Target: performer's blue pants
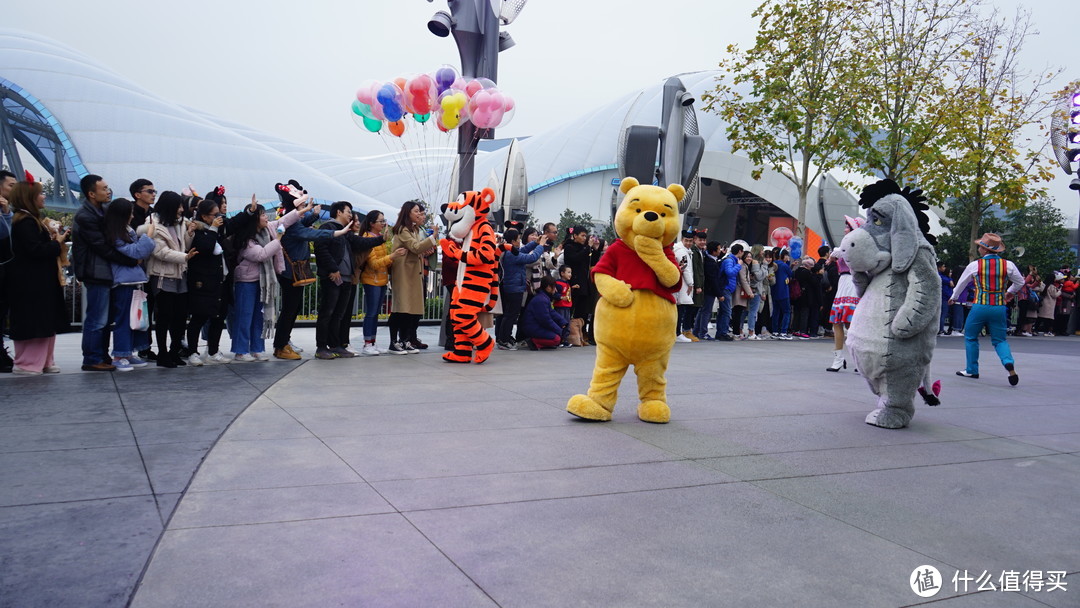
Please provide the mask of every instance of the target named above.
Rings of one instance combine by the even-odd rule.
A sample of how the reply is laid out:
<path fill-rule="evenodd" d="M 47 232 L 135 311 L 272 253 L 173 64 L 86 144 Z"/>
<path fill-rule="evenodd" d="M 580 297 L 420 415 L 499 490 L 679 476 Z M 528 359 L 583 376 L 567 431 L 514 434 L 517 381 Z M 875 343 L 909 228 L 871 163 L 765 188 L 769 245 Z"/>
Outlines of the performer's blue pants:
<path fill-rule="evenodd" d="M 979 335 L 985 326 L 988 330 L 992 343 L 1002 364 L 1007 365 L 1014 363 L 1010 348 L 1006 339 L 1007 327 L 1006 306 L 997 306 L 974 304 L 969 315 L 964 327 L 966 354 L 966 372 L 970 374 L 979 374 L 978 360 L 979 356 Z"/>

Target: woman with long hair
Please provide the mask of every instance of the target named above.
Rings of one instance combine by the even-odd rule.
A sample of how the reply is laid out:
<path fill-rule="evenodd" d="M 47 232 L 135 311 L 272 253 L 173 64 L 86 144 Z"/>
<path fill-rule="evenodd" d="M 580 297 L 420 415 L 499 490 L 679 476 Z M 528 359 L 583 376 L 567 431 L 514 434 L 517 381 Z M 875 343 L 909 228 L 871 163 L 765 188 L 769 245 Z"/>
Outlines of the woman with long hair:
<path fill-rule="evenodd" d="M 187 348 L 184 353 L 189 365 L 200 366 L 205 362 L 199 354 L 198 342 L 201 332 L 207 323 L 221 315 L 224 281 L 227 273 L 224 261 L 225 245 L 224 214 L 220 212 L 220 204 L 213 196 L 200 200 L 195 209 L 191 246 L 198 254 L 189 261 L 189 273 L 188 277 L 190 318 L 187 328 Z M 226 358 L 218 353 L 217 348 L 224 320 L 210 324 L 207 336 L 207 362 L 227 362 Z M 210 353 L 211 342 L 215 348 Z"/>
<path fill-rule="evenodd" d="M 194 226 L 183 215 L 184 211 L 183 198 L 177 193 L 170 190 L 161 193 L 150 220 L 156 228 L 153 234 L 155 249 L 148 261 L 146 270 L 149 277 L 149 286 L 155 297 L 156 338 L 158 347 L 157 366 L 173 368 L 187 364 L 181 353 L 188 312 L 188 261 L 197 254 L 190 246 Z M 137 230 L 146 235 L 149 227 L 145 224 Z"/>
<path fill-rule="evenodd" d="M 112 363 L 120 373 L 147 366 L 148 362 L 138 357 L 137 353 L 149 348 L 149 332 L 133 330 L 130 323 L 131 307 L 134 292 L 147 282 L 148 277 L 142 265 L 130 266 L 111 263 L 113 281 L 110 318 L 113 324 L 113 338 Z M 151 256 L 156 246 L 154 235 L 156 228 L 153 224 L 149 225 L 146 234 L 138 234 L 129 226 L 133 220 L 135 205 L 127 199 L 115 199 L 106 206 L 103 231 L 106 241 L 112 243 L 117 251 L 136 260 L 145 260 Z"/>
<path fill-rule="evenodd" d="M 375 356 L 381 353 L 375 345 L 378 322 L 378 315 L 381 308 L 389 278 L 389 269 L 395 260 L 406 255 L 407 250 L 403 247 L 390 251 L 388 242 L 383 245 L 374 247 L 361 255 L 366 256 L 359 282 L 363 285 L 363 303 L 364 319 L 363 324 L 364 346 L 360 353 L 369 356 Z M 373 210 L 366 215 L 359 228 L 360 235 L 364 237 L 376 237 L 385 236 L 387 223 L 385 216 L 381 211 Z"/>
<path fill-rule="evenodd" d="M 418 353 L 420 349 L 417 337 L 417 328 L 424 311 L 424 259 L 433 253 L 438 244 L 438 223 L 434 226 L 432 236 L 423 235 L 421 231 L 426 218 L 425 207 L 421 201 L 411 200 L 403 204 L 393 228 L 392 250 L 404 248 L 406 253 L 392 261 L 390 280 L 393 295 L 389 327 L 391 344 L 389 352 L 398 355 Z"/>
<path fill-rule="evenodd" d="M 15 352 L 13 374 L 40 375 L 44 373 L 60 373 L 54 358 L 56 334 L 68 330 L 60 268 L 61 251 L 65 234 L 45 222 L 41 211 L 46 204 L 42 184 L 35 182 L 17 182 L 8 197 L 13 214 L 10 236 L 14 259 L 8 266 L 7 286 L 10 316 L 10 332 Z"/>
<path fill-rule="evenodd" d="M 834 359 L 826 371 L 837 372 L 846 367 L 845 351 L 846 331 L 860 299 L 853 282 L 849 268 L 838 246 L 832 250 L 831 254 L 836 260 L 839 277 L 837 288 L 830 312 L 829 321 L 832 325 L 834 336 Z M 860 217 L 850 217 L 845 215 L 845 234 L 862 226 L 865 220 Z"/>
<path fill-rule="evenodd" d="M 588 244 L 589 234 L 585 227 L 579 225 L 568 228 L 563 243 L 563 256 L 564 264 L 570 267 L 572 273 L 570 282 L 572 307 L 571 312 L 571 325 L 581 332 L 581 340 L 586 340 L 585 324 L 592 309 L 591 296 L 592 283 L 590 278 L 591 256 L 591 250 Z"/>

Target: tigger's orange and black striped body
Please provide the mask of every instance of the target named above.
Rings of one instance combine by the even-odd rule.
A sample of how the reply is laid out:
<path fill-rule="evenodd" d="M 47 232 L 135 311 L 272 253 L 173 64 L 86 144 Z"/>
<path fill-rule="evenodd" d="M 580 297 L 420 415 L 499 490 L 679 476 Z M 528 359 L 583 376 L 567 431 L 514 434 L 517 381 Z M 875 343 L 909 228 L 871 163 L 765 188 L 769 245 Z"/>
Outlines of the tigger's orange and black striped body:
<path fill-rule="evenodd" d="M 447 237 L 439 241 L 445 256 L 459 261 L 457 280 L 452 293 L 449 316 L 453 329 L 453 350 L 442 357 L 448 362 L 467 363 L 471 361 L 482 363 L 489 357 L 494 347 L 494 341 L 478 320 L 480 312 L 490 312 L 497 301 L 499 284 L 497 275 L 498 255 L 494 230 L 486 218 L 496 195 L 492 189 L 486 188 L 480 192 L 464 192 L 456 201 L 443 206 L 443 214 L 448 223 Z"/>

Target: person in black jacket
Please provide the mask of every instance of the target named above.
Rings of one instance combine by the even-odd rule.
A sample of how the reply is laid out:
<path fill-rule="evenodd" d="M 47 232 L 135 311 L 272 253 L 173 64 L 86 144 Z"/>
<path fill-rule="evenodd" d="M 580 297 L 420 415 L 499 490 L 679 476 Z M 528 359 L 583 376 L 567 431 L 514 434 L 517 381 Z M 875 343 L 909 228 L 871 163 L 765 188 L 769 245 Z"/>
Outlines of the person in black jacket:
<path fill-rule="evenodd" d="M 54 361 L 55 335 L 67 329 L 63 291 L 60 279 L 59 259 L 64 235 L 46 226 L 39 211 L 44 207 L 44 194 L 40 183 L 18 182 L 12 190 L 10 199 L 14 212 L 11 229 L 12 245 L 15 257 L 11 265 L 8 285 L 11 320 L 11 336 L 15 346 L 14 373 L 30 375 L 60 372 Z"/>
<path fill-rule="evenodd" d="M 319 226 L 321 230 L 337 231 L 348 228 L 350 231 L 341 237 L 327 240 L 316 241 L 314 246 L 317 268 L 317 274 L 320 279 L 321 297 L 316 325 L 316 359 L 355 358 L 355 353 L 346 348 L 351 318 L 349 313 L 355 302 L 356 286 L 352 280 L 353 275 L 362 270 L 355 267 L 355 253 L 369 249 L 384 242 L 381 237 L 361 237 L 351 230 L 353 222 L 352 205 L 346 201 L 339 201 L 330 206 L 329 212 L 332 219 Z"/>
<path fill-rule="evenodd" d="M 724 283 L 720 268 L 721 244 L 716 241 L 709 241 L 706 245 L 706 251 L 703 257 L 703 306 L 699 309 L 695 324 L 694 335 L 700 340 L 714 340 L 708 333 L 708 326 L 712 316 L 713 306 L 717 298 L 723 297 Z M 723 329 L 718 326 L 717 333 L 719 334 Z"/>
<path fill-rule="evenodd" d="M 133 267 L 137 261 L 118 252 L 103 236 L 104 207 L 113 196 L 107 183 L 98 175 L 91 174 L 82 178 L 79 185 L 84 197 L 84 202 L 74 217 L 72 236 L 72 257 L 71 264 L 77 279 L 81 282 L 86 305 L 82 331 L 83 371 L 115 371 L 108 351 L 108 317 L 113 280 L 110 262 Z"/>
<path fill-rule="evenodd" d="M 203 360 L 198 353 L 198 342 L 201 331 L 210 319 L 219 316 L 222 309 L 223 286 L 226 274 L 225 257 L 225 248 L 232 245 L 225 239 L 224 230 L 225 219 L 217 202 L 212 199 L 204 199 L 197 204 L 194 222 L 195 228 L 190 246 L 199 253 L 188 261 L 188 306 L 190 317 L 187 329 L 187 349 L 181 354 L 190 365 L 203 365 Z M 217 349 L 212 354 L 208 349 L 207 358 L 212 361 Z M 215 342 L 220 341 L 220 331 L 218 331 Z M 208 347 L 212 338 L 208 333 Z"/>

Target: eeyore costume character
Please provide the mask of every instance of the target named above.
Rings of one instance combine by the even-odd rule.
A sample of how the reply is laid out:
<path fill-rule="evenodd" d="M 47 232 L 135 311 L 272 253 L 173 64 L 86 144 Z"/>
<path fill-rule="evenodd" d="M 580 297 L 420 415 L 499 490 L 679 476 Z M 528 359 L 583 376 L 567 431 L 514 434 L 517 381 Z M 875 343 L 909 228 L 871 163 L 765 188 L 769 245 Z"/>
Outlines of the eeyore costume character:
<path fill-rule="evenodd" d="M 866 423 L 884 428 L 897 429 L 907 426 L 914 414 L 914 398 L 921 385 L 927 382 L 936 339 L 941 302 L 941 281 L 936 272 L 935 239 L 928 231 L 927 206 L 920 190 L 901 189 L 891 180 L 883 180 L 863 189 L 860 205 L 868 210 L 866 224 L 844 236 L 840 249 L 852 272 L 852 279 L 861 298 L 853 316 L 847 339 L 849 353 L 874 394 L 878 396 L 877 408 L 867 416 Z M 926 401 L 936 406 L 936 397 Z"/>

